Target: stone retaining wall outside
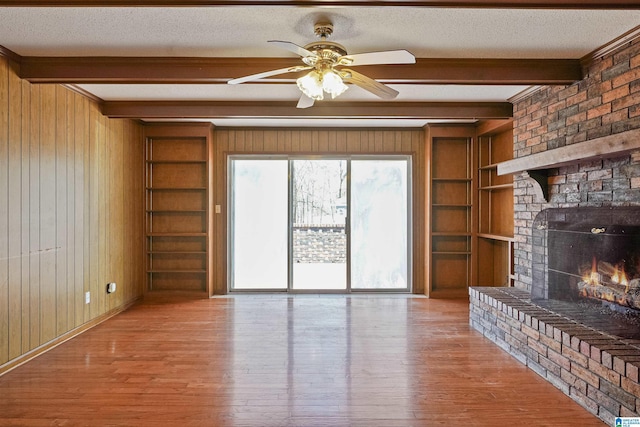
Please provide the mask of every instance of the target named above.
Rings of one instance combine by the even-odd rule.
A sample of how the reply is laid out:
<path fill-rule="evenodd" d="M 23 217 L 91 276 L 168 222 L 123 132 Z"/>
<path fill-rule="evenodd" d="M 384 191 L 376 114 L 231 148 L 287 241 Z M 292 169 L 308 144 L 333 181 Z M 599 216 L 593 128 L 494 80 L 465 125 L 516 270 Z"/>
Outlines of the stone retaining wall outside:
<path fill-rule="evenodd" d="M 346 240 L 345 227 L 337 225 L 305 225 L 303 226 L 295 226 L 293 230 L 293 235 L 294 263 L 346 263 Z"/>

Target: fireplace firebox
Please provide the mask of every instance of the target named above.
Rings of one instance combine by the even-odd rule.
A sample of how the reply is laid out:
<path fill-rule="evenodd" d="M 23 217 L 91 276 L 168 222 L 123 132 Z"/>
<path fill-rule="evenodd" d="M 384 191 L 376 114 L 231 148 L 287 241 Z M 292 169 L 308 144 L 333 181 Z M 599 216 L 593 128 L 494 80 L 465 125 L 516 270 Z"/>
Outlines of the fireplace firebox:
<path fill-rule="evenodd" d="M 532 232 L 533 257 L 532 262 L 532 300 L 541 305 L 572 319 L 607 333 L 625 338 L 640 339 L 640 207 L 591 207 L 587 208 L 555 208 L 543 210 L 535 219 Z"/>

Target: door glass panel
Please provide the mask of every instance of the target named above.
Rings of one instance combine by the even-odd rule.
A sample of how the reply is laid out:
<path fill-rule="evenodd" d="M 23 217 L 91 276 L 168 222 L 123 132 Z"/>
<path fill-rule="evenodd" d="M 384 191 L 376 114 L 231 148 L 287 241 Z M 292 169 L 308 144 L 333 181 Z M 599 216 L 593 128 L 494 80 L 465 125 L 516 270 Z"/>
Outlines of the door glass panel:
<path fill-rule="evenodd" d="M 292 263 L 293 277 L 292 288 L 298 290 L 345 290 L 347 285 L 347 242 L 345 230 L 345 221 L 347 209 L 346 183 L 347 179 L 347 160 L 292 160 L 292 242 Z"/>
<path fill-rule="evenodd" d="M 400 160 L 372 160 L 368 159 L 352 160 L 351 165 L 351 289 L 395 289 L 409 289 L 408 257 L 408 160 L 404 158 Z"/>
<path fill-rule="evenodd" d="M 231 284 L 233 290 L 287 289 L 288 281 L 288 161 L 276 159 L 232 159 L 231 164 L 231 239 Z"/>

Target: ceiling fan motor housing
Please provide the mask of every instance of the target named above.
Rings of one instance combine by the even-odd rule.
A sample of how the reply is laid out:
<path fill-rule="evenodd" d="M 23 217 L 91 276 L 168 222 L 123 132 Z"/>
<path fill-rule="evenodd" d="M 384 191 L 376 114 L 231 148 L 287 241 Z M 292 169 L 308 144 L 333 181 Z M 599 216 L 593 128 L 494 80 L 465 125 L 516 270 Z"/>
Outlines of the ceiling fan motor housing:
<path fill-rule="evenodd" d="M 325 41 L 321 41 L 308 44 L 304 48 L 314 53 L 316 57 L 304 57 L 303 60 L 306 64 L 312 66 L 320 62 L 324 62 L 333 65 L 337 63 L 339 58 L 340 58 L 348 54 L 346 50 L 341 44 Z"/>

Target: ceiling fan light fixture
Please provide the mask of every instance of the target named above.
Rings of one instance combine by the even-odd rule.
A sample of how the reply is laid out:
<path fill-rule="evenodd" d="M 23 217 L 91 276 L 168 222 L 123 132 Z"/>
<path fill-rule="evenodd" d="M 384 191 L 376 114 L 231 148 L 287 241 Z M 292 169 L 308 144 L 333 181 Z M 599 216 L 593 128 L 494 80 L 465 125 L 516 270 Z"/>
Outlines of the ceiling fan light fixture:
<path fill-rule="evenodd" d="M 299 88 L 306 96 L 316 101 L 322 100 L 324 98 L 323 91 L 322 75 L 316 70 L 313 70 L 304 76 L 297 79 L 296 81 Z"/>
<path fill-rule="evenodd" d="M 296 80 L 298 87 L 305 95 L 314 100 L 318 101 L 324 99 L 324 92 L 328 93 L 334 99 L 346 91 L 348 87 L 343 81 L 342 77 L 338 73 L 331 69 L 325 70 L 313 70 L 304 76 Z"/>
<path fill-rule="evenodd" d="M 343 81 L 341 77 L 334 70 L 328 70 L 324 75 L 322 81 L 323 90 L 331 95 L 333 100 L 334 99 L 339 96 L 346 91 L 348 87 Z"/>

